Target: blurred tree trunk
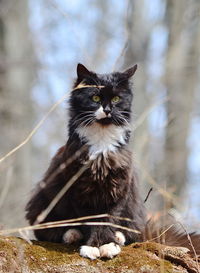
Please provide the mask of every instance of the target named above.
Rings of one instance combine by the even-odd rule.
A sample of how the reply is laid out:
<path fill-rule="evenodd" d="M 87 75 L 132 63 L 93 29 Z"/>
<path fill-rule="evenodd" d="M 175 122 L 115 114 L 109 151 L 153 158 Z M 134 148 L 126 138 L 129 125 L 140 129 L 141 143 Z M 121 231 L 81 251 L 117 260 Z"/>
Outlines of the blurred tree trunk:
<path fill-rule="evenodd" d="M 167 0 L 166 16 L 167 26 L 169 32 L 166 65 L 166 84 L 169 100 L 167 103 L 167 110 L 168 120 L 171 120 L 167 127 L 166 133 L 165 152 L 165 158 L 163 163 L 168 191 L 174 192 L 175 194 L 179 195 L 185 187 L 187 180 L 187 163 L 188 153 L 187 140 L 189 132 L 191 114 L 193 107 L 195 89 L 197 86 L 197 73 L 198 67 L 200 46 L 199 42 L 200 32 L 199 20 L 198 19 L 200 15 L 200 2 L 195 0 L 191 1 L 183 0 L 179 1 Z M 169 202 L 168 207 L 173 206 Z"/>
<path fill-rule="evenodd" d="M 128 8 L 126 25 L 127 35 L 127 48 L 125 52 L 123 68 L 129 67 L 137 63 L 138 65 L 138 70 L 137 70 L 133 80 L 134 85 L 133 88 L 134 95 L 133 110 L 132 108 L 134 118 L 133 125 L 133 140 L 131 142 L 136 160 L 136 166 L 138 162 L 146 165 L 148 158 L 148 131 L 147 122 L 145 121 L 136 128 L 134 126 L 134 122 L 138 120 L 147 108 L 146 86 L 147 78 L 147 59 L 148 47 L 150 35 L 150 30 L 151 26 L 145 14 L 145 1 L 143 0 L 141 1 L 129 1 Z M 143 179 L 142 165 L 141 167 L 139 164 L 141 177 L 140 178 L 142 186 L 144 197 L 149 188 L 149 184 L 144 187 L 145 182 Z"/>
<path fill-rule="evenodd" d="M 98 66 L 104 65 L 106 59 L 108 55 L 107 48 L 109 46 L 108 44 L 110 37 L 110 29 L 109 22 L 108 18 L 109 18 L 110 7 L 110 3 L 107 1 L 100 1 L 96 0 L 93 4 L 94 4 L 99 14 L 97 21 L 95 23 L 95 31 L 93 39 L 95 40 L 95 49 L 89 61 L 91 65 L 93 70 L 96 70 Z"/>
<path fill-rule="evenodd" d="M 33 55 L 31 44 L 28 11 L 28 0 L 17 0 L 13 6 L 12 1 L 0 1 L 1 6 L 0 21 L 0 71 L 1 75 L 0 80 L 0 93 L 1 97 L 0 108 L 1 135 L 0 142 L 0 158 L 21 142 L 22 142 L 32 127 L 32 115 L 31 92 L 31 87 L 33 79 L 33 69 L 32 65 Z M 0 180 L 0 214 L 1 224 L 10 225 L 15 225 L 15 221 L 19 223 L 23 222 L 25 200 L 30 188 L 30 180 L 31 174 L 29 170 L 30 164 L 30 144 L 22 148 L 10 158 L 1 163 L 0 168 L 1 173 Z"/>

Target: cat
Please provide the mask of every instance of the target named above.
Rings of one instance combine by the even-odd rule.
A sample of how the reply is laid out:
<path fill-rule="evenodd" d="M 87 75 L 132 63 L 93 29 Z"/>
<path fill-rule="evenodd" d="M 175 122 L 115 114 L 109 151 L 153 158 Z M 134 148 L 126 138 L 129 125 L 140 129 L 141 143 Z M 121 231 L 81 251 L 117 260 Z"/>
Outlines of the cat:
<path fill-rule="evenodd" d="M 132 86 L 132 80 L 137 68 L 137 64 L 122 72 L 116 72 L 108 74 L 98 74 L 89 70 L 82 64 L 77 65 L 77 78 L 70 94 L 69 105 L 68 139 L 66 144 L 59 149 L 51 161 L 50 165 L 43 179 L 38 185 L 26 208 L 26 217 L 31 225 L 41 223 L 77 218 L 85 216 L 104 214 L 113 215 L 97 219 L 102 225 L 81 225 L 74 228 L 64 226 L 56 228 L 34 230 L 35 236 L 39 240 L 70 244 L 80 242 L 80 255 L 87 258 L 96 259 L 100 257 L 111 258 L 119 254 L 123 245 L 159 237 L 158 234 L 163 234 L 163 227 L 157 231 L 155 223 L 147 222 L 146 211 L 144 207 L 144 203 L 139 194 L 137 177 L 134 169 L 131 150 L 129 146 L 129 141 L 131 133 L 131 115 L 133 97 Z M 188 235 L 171 228 L 166 231 L 157 241 L 164 240 L 165 244 L 188 247 L 191 251 L 195 247 L 196 253 L 200 255 L 200 236 L 196 234 L 189 234 L 194 246 L 188 241 Z M 63 193 L 45 217 L 41 217 L 44 211 L 50 206 L 57 196 L 67 185 L 68 190 Z M 119 226 L 129 228 L 124 230 Z M 128 222 L 125 217 L 132 220 Z M 96 221 L 95 218 L 89 221 Z M 107 225 L 108 221 L 112 225 Z"/>
<path fill-rule="evenodd" d="M 68 131 L 69 137 L 66 145 L 60 148 L 54 157 L 42 181 L 37 187 L 36 191 L 26 207 L 26 217 L 32 225 L 38 222 L 38 217 L 46 208 L 56 195 L 73 176 L 89 161 L 90 165 L 70 188 L 42 222 L 56 221 L 106 213 L 115 216 L 131 218 L 132 222 L 108 217 L 100 220 L 102 221 L 124 226 L 141 232 L 145 225 L 145 213 L 143 203 L 140 197 L 132 162 L 132 155 L 128 145 L 130 137 L 132 100 L 133 99 L 131 79 L 137 68 L 137 64 L 123 72 L 116 72 L 109 74 L 97 74 L 88 70 L 84 65 L 78 63 L 77 70 L 77 78 L 69 100 L 69 116 Z M 74 229 L 63 227 L 41 230 L 35 230 L 36 239 L 57 242 L 72 243 L 81 239 L 80 255 L 93 259 L 100 257 L 106 257 L 111 258 L 120 252 L 120 246 L 140 239 L 139 233 L 130 232 L 109 226 L 95 226 L 81 226 Z M 65 162 L 73 157 L 76 153 L 80 153 L 76 157 L 65 167 Z M 61 165 L 63 171 L 54 175 Z M 54 179 L 48 179 L 53 175 Z"/>

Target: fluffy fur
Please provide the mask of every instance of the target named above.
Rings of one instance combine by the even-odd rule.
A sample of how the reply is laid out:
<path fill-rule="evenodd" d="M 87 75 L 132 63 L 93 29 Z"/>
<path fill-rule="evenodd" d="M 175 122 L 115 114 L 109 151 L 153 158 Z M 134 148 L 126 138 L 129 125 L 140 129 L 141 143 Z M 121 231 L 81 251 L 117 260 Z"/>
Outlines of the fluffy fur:
<path fill-rule="evenodd" d="M 84 140 L 85 139 L 90 148 L 89 149 L 89 159 L 93 160 L 97 158 L 101 154 L 105 157 L 107 157 L 110 152 L 114 152 L 113 153 L 117 152 L 118 148 L 121 146 L 126 144 L 127 140 L 127 132 L 129 132 L 129 128 L 126 126 L 120 126 L 112 125 L 104 127 L 105 126 L 99 126 L 99 124 L 93 124 L 90 126 L 81 128 L 77 128 L 77 132 L 80 138 L 80 139 Z"/>
<path fill-rule="evenodd" d="M 135 73 L 137 66 L 133 66 L 125 71 L 99 75 L 86 69 L 83 65 L 79 64 L 77 68 L 77 79 L 71 92 L 69 112 L 70 118 L 68 126 L 69 136 L 67 143 L 61 147 L 53 158 L 49 167 L 41 183 L 37 186 L 36 190 L 26 208 L 26 217 L 32 225 L 39 222 L 41 213 L 45 210 L 57 194 L 80 169 L 84 165 L 89 162 L 89 166 L 57 203 L 42 222 L 71 219 L 79 217 L 106 213 L 111 215 L 130 218 L 132 221 L 119 220 L 118 218 L 104 218 L 98 221 L 110 222 L 119 225 L 138 230 L 141 234 L 122 230 L 109 226 L 82 226 L 72 229 L 65 227 L 54 228 L 43 230 L 35 230 L 35 235 L 37 239 L 46 241 L 71 243 L 81 240 L 80 254 L 91 259 L 102 257 L 112 258 L 120 252 L 120 245 L 126 244 L 144 239 L 146 233 L 146 219 L 144 207 L 138 191 L 137 182 L 132 162 L 132 156 L 128 146 L 130 130 L 132 99 L 131 78 Z"/>
<path fill-rule="evenodd" d="M 134 221 L 128 222 L 115 219 L 103 219 L 100 221 L 107 221 L 141 231 L 145 225 L 145 214 L 143 209 L 143 205 L 138 192 L 136 179 L 133 170 L 131 153 L 128 148 L 128 143 L 130 135 L 130 121 L 131 115 L 132 95 L 130 79 L 136 71 L 136 65 L 122 73 L 118 72 L 110 74 L 98 75 L 93 72 L 88 71 L 83 65 L 78 65 L 77 70 L 77 79 L 71 94 L 70 101 L 69 138 L 65 146 L 61 147 L 53 159 L 42 182 L 38 186 L 35 193 L 27 205 L 27 212 L 26 216 L 31 225 L 38 222 L 40 213 L 46 208 L 56 195 L 63 187 L 78 171 L 86 162 L 90 161 L 90 167 L 82 174 L 51 211 L 43 222 L 70 219 L 85 216 L 106 213 L 116 216 L 127 217 Z M 101 256 L 110 258 L 118 254 L 121 251 L 119 245 L 132 242 L 136 240 L 140 240 L 140 236 L 136 233 L 126 231 L 120 232 L 120 230 L 109 226 L 94 226 L 90 227 L 82 226 L 75 229 L 70 229 L 65 227 L 43 230 L 35 230 L 35 236 L 40 240 L 70 243 L 82 239 L 83 246 L 80 249 L 80 255 L 93 259 Z M 60 167 L 62 171 L 55 174 Z M 77 154 L 74 159 L 70 159 Z"/>

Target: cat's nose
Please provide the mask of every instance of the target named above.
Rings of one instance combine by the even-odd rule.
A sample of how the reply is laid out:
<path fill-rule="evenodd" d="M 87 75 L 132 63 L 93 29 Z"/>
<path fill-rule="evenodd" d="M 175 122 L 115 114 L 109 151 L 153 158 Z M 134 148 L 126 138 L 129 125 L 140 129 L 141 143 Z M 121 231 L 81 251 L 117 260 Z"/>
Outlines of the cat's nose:
<path fill-rule="evenodd" d="M 111 112 L 111 108 L 107 105 L 103 108 L 104 113 L 108 116 Z"/>
<path fill-rule="evenodd" d="M 106 109 L 106 108 L 102 111 L 104 111 L 107 116 L 111 113 L 111 109 L 107 109 L 109 108 Z"/>

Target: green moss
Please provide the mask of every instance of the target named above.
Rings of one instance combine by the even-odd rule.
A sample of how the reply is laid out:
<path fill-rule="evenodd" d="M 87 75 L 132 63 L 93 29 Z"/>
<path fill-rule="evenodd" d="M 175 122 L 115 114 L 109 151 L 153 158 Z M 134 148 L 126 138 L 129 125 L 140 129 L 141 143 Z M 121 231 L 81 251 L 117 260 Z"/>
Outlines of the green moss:
<path fill-rule="evenodd" d="M 168 261 L 161 259 L 159 259 L 155 254 L 154 256 L 154 251 L 158 249 L 158 244 L 154 245 L 153 243 L 151 247 L 150 246 L 149 244 L 148 248 L 150 249 L 151 248 L 152 252 L 147 251 L 146 246 L 142 244 L 137 244 L 137 248 L 134 248 L 135 244 L 123 248 L 121 254 L 116 257 L 110 260 L 103 260 L 97 262 L 103 265 L 104 269 L 105 268 L 110 272 L 116 273 L 121 272 L 151 272 L 150 270 L 155 273 L 158 272 L 160 273 L 163 268 L 165 273 L 171 273 L 173 272 L 173 268 L 172 264 Z M 123 270 L 126 268 L 126 271 Z"/>
<path fill-rule="evenodd" d="M 60 244 L 55 244 L 44 242 L 43 243 L 37 242 L 33 242 L 33 245 L 27 245 L 25 249 L 25 253 L 28 258 L 28 264 L 31 269 L 35 269 L 38 268 L 38 264 L 35 263 L 36 260 L 40 265 L 40 267 L 44 267 L 48 264 L 49 267 L 60 266 L 71 263 L 75 260 L 80 258 L 80 257 L 77 252 L 77 249 Z"/>
<path fill-rule="evenodd" d="M 32 241 L 32 245 L 22 239 L 14 237 L 0 237 L 0 259 L 2 249 L 6 255 L 7 262 L 5 263 L 3 272 L 9 272 L 14 263 L 16 266 L 15 272 L 21 272 L 20 268 L 22 264 L 27 267 L 30 271 L 35 273 L 40 272 L 96 272 L 108 272 L 112 273 L 127 272 L 141 272 L 139 273 L 148 272 L 159 273 L 164 268 L 162 272 L 169 273 L 175 272 L 173 270 L 173 266 L 170 262 L 158 257 L 159 250 L 165 246 L 163 246 L 156 243 L 149 243 L 151 242 L 133 244 L 122 248 L 121 254 L 110 260 L 95 260 L 93 261 L 80 257 L 78 251 L 78 246 L 68 246 L 61 244 L 57 244 L 45 242 Z"/>

